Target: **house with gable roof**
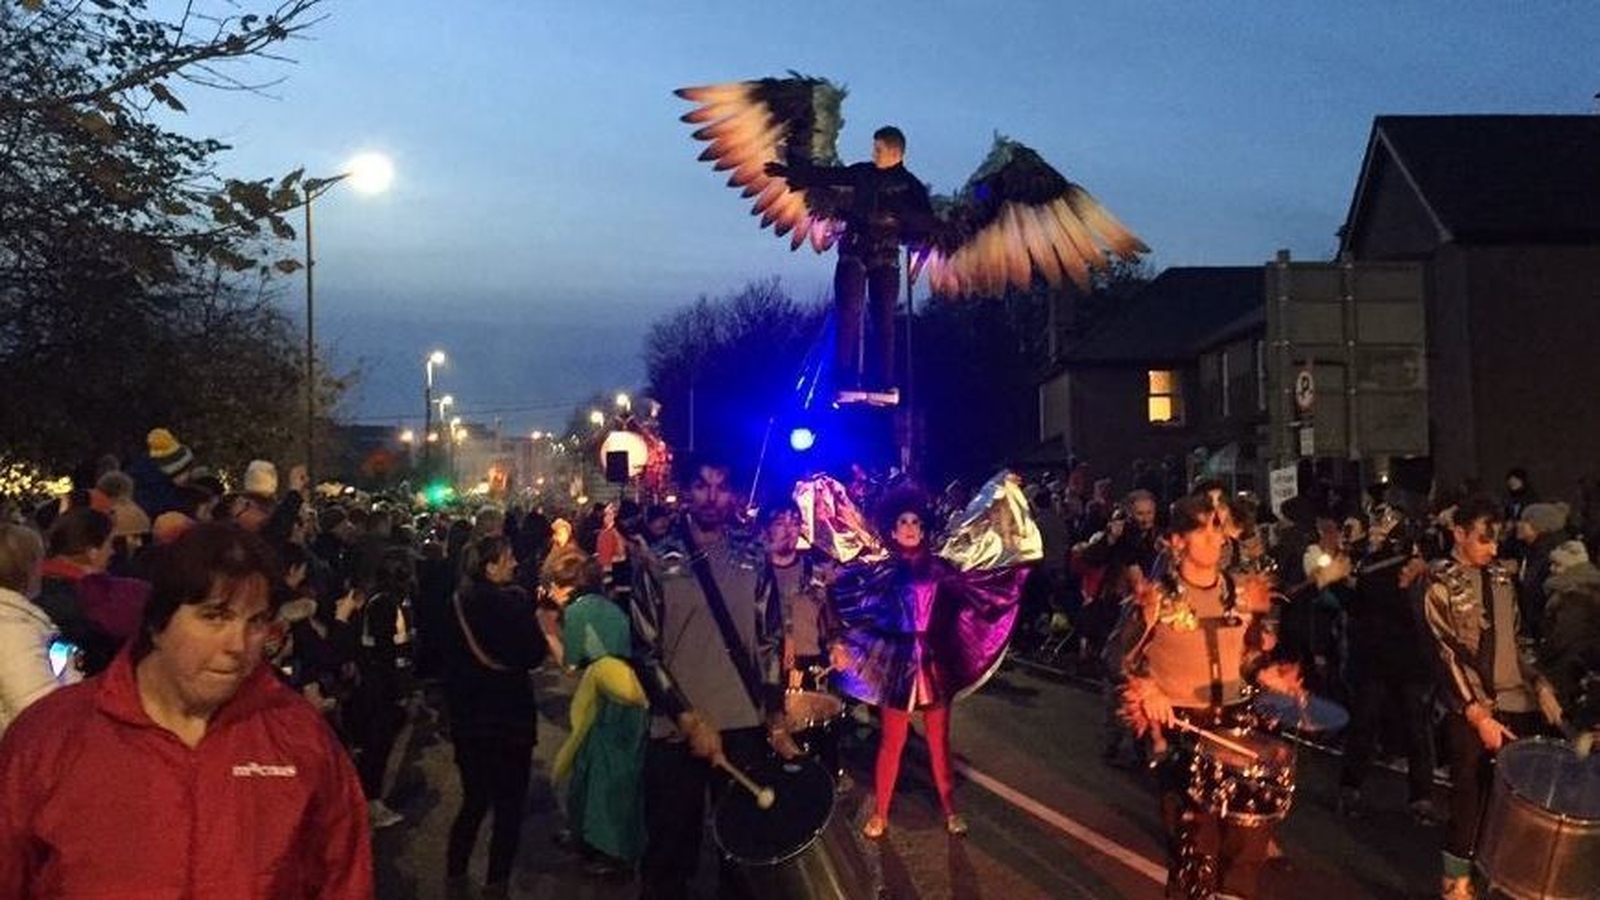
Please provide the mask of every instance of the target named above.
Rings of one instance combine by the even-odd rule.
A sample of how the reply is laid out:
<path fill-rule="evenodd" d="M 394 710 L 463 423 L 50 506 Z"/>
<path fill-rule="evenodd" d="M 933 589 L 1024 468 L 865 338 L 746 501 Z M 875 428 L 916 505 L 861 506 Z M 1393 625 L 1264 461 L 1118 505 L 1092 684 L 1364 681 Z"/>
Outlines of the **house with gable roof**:
<path fill-rule="evenodd" d="M 1507 469 L 1524 465 L 1544 493 L 1576 500 L 1577 479 L 1600 474 L 1600 131 L 1600 115 L 1451 115 L 1447 116 L 1380 116 L 1375 119 L 1341 238 L 1341 253 L 1354 261 L 1414 261 L 1425 268 L 1428 345 L 1429 438 L 1433 478 L 1444 485 L 1475 476 L 1494 489 Z"/>

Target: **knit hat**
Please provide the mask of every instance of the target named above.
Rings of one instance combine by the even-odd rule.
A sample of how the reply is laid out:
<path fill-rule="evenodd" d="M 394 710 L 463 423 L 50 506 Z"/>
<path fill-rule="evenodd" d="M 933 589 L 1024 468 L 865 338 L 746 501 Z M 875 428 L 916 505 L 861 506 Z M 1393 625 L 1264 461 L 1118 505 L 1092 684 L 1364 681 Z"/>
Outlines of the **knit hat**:
<path fill-rule="evenodd" d="M 278 475 L 274 464 L 269 461 L 257 459 L 250 462 L 245 472 L 243 482 L 243 492 L 269 498 L 276 496 L 278 485 Z"/>
<path fill-rule="evenodd" d="M 1570 540 L 1562 543 L 1551 550 L 1550 557 L 1551 573 L 1559 573 L 1578 564 L 1588 562 L 1589 558 L 1586 547 L 1580 540 Z"/>
<path fill-rule="evenodd" d="M 1566 503 L 1536 503 L 1528 505 L 1522 512 L 1520 521 L 1525 522 L 1541 534 L 1548 534 L 1562 530 L 1566 525 L 1570 509 Z"/>
<path fill-rule="evenodd" d="M 124 499 L 113 502 L 110 512 L 113 522 L 113 537 L 140 535 L 148 533 L 152 530 L 151 519 L 142 508 L 130 500 Z"/>
<path fill-rule="evenodd" d="M 181 512 L 169 511 L 156 517 L 152 529 L 154 541 L 157 545 L 166 545 L 172 543 L 187 530 L 195 524 L 195 520 Z"/>
<path fill-rule="evenodd" d="M 147 436 L 147 447 L 150 460 L 167 476 L 177 476 L 194 463 L 194 456 L 190 449 L 178 442 L 171 432 L 164 428 L 151 429 Z"/>

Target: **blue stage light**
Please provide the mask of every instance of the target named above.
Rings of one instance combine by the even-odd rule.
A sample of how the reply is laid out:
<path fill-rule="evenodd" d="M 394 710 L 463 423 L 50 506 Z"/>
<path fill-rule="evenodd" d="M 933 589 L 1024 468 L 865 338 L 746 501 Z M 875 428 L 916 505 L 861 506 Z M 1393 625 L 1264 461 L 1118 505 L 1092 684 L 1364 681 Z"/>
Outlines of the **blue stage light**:
<path fill-rule="evenodd" d="M 816 436 L 809 428 L 797 427 L 791 430 L 789 440 L 791 448 L 799 453 L 811 449 L 815 442 Z"/>

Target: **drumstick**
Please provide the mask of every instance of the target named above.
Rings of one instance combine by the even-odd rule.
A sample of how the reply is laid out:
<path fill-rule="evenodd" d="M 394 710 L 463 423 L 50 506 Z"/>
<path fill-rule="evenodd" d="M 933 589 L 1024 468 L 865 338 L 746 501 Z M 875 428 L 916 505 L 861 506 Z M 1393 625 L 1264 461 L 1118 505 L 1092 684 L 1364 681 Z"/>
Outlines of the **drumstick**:
<path fill-rule="evenodd" d="M 732 778 L 755 797 L 758 809 L 769 809 L 775 802 L 776 797 L 773 789 L 759 785 L 743 772 L 724 757 L 719 757 L 716 764 L 724 769 Z"/>
<path fill-rule="evenodd" d="M 1253 759 L 1260 760 L 1260 754 L 1248 747 L 1182 720 L 1175 719 L 1174 724 L 1181 730 L 1187 731 L 1195 734 L 1203 739 L 1208 740 L 1235 752 Z"/>

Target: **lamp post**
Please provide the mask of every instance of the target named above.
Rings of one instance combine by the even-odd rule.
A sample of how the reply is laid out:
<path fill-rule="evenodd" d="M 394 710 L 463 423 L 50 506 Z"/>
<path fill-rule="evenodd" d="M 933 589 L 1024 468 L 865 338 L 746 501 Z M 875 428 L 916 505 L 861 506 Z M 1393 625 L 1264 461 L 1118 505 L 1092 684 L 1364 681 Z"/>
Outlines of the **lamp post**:
<path fill-rule="evenodd" d="M 463 432 L 461 426 L 462 421 L 461 417 L 457 416 L 451 419 L 449 423 L 450 442 L 449 447 L 449 459 L 450 479 L 452 486 L 458 482 L 458 467 L 459 447 L 463 438 Z"/>
<path fill-rule="evenodd" d="M 315 486 L 315 424 L 317 404 L 315 374 L 315 339 L 313 201 L 339 182 L 348 179 L 360 193 L 375 194 L 387 189 L 393 178 L 393 166 L 386 158 L 376 153 L 363 153 L 351 159 L 346 171 L 329 179 L 317 180 L 304 190 L 305 289 L 306 311 L 306 339 L 305 356 L 306 384 L 305 461 L 308 483 Z"/>
<path fill-rule="evenodd" d="M 425 436 L 431 432 L 431 420 L 433 403 L 432 396 L 434 381 L 434 367 L 442 365 L 446 362 L 446 354 L 441 350 L 433 350 L 425 360 L 425 415 L 423 432 Z M 431 450 L 425 438 L 423 445 L 423 468 L 427 469 L 430 462 Z"/>
<path fill-rule="evenodd" d="M 445 452 L 447 461 L 453 459 L 449 444 L 451 436 L 446 430 L 448 422 L 446 418 L 446 409 L 455 403 L 454 396 L 448 394 L 434 401 L 438 408 L 437 415 L 439 426 L 438 435 L 440 441 L 445 443 Z"/>

